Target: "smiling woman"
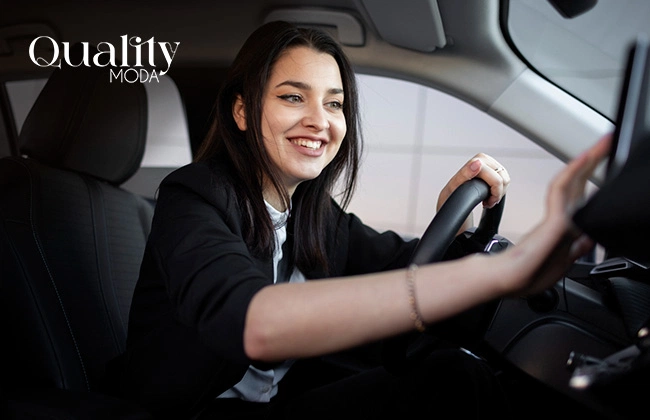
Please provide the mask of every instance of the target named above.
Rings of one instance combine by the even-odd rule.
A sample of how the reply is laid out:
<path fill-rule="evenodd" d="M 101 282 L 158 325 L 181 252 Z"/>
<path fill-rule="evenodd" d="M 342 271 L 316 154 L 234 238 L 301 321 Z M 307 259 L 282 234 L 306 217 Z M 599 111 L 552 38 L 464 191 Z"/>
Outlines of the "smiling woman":
<path fill-rule="evenodd" d="M 508 404 L 498 378 L 486 362 L 456 347 L 448 348 L 424 337 L 419 358 L 409 366 L 378 359 L 384 341 L 403 340 L 402 334 L 425 331 L 426 324 L 446 318 L 510 292 L 539 290 L 554 282 L 566 263 L 586 251 L 589 241 L 569 234 L 566 210 L 608 148 L 604 141 L 568 167 L 553 186 L 547 218 L 519 247 L 519 252 L 504 252 L 490 260 L 492 272 L 482 270 L 485 256 L 460 258 L 452 262 L 407 267 L 418 241 L 406 241 L 392 231 L 377 233 L 334 201 L 331 194 L 339 177 L 345 175 L 345 194 L 354 191 L 361 147 L 355 74 L 340 46 L 326 33 L 280 21 L 267 23 L 253 32 L 238 54 L 219 92 L 214 122 L 194 162 L 171 173 L 161 184 L 153 221 L 131 307 L 126 352 L 108 365 L 110 390 L 158 412 L 184 417 L 201 411 L 201 418 L 238 418 L 244 413 L 264 418 L 330 418 L 344 413 L 350 416 L 398 416 L 453 411 L 462 418 L 509 417 Z M 465 180 L 476 178 L 486 184 L 486 206 L 502 199 L 510 179 L 506 169 L 492 157 L 479 153 L 462 165 L 439 194 L 441 206 Z M 336 362 L 341 352 L 353 351 L 366 354 L 352 366 Z M 535 270 L 557 246 L 558 263 L 545 270 Z M 171 379 L 161 382 L 158 371 L 166 372 Z"/>
<path fill-rule="evenodd" d="M 483 362 L 457 350 L 435 352 L 414 370 L 394 376 L 371 359 L 367 360 L 377 368 L 362 372 L 319 360 L 320 356 L 356 347 L 405 329 L 413 329 L 403 276 L 352 281 L 309 281 L 321 278 L 386 271 L 405 266 L 416 242 L 406 242 L 390 231 L 380 235 L 346 213 L 332 200 L 331 191 L 339 176 L 347 169 L 347 193 L 353 192 L 360 152 L 355 75 L 338 45 L 323 32 L 298 28 L 283 21 L 264 25 L 252 34 L 236 59 L 219 94 L 215 121 L 194 163 L 172 173 L 161 184 L 154 221 L 130 313 L 127 353 L 113 362 L 110 374 L 122 373 L 113 390 L 158 412 L 205 409 L 221 418 L 251 410 L 259 414 L 328 417 L 335 413 L 404 412 L 403 399 L 426 392 L 408 410 L 440 410 L 443 402 L 466 408 L 468 416 L 502 414 L 505 406 L 497 379 Z M 185 375 L 187 383 L 153 384 L 158 379 L 141 374 L 154 366 L 164 371 L 205 372 L 209 375 Z M 168 404 L 161 404 L 155 390 L 181 389 Z M 375 324 L 378 309 L 384 316 L 399 315 L 385 327 Z M 502 180 L 487 164 L 475 159 L 474 177 L 482 169 Z M 351 405 L 348 398 L 335 398 L 342 390 L 359 403 Z M 181 390 L 202 388 L 203 392 L 191 394 Z M 394 293 L 404 293 L 403 301 L 393 299 Z M 381 405 L 373 401 L 384 394 Z"/>
<path fill-rule="evenodd" d="M 331 55 L 315 51 L 307 47 L 295 47 L 282 54 L 275 63 L 264 94 L 262 116 L 262 134 L 267 152 L 275 169 L 279 174 L 283 190 L 292 195 L 299 183 L 316 178 L 337 154 L 346 133 L 346 122 L 343 112 L 344 92 L 338 65 Z M 247 125 L 245 106 L 240 94 L 235 103 L 233 112 L 236 123 L 241 131 L 246 131 Z M 278 210 L 285 211 L 288 207 L 280 192 L 265 187 L 264 198 Z M 264 180 L 267 186 L 272 186 L 272 181 Z"/>
<path fill-rule="evenodd" d="M 49 418 L 134 418 L 128 406 L 141 418 L 221 418 L 251 410 L 253 416 L 334 417 L 376 417 L 439 416 L 447 406 L 452 417 L 474 417 L 475 411 L 500 417 L 547 419 L 562 413 L 575 418 L 608 418 L 607 404 L 644 400 L 570 388 L 566 362 L 571 352 L 602 358 L 637 342 L 636 314 L 648 316 L 647 306 L 626 305 L 627 280 L 648 279 L 647 271 L 610 259 L 583 258 L 570 264 L 591 242 L 575 235 L 566 217 L 607 143 L 590 146 L 613 126 L 604 109 L 583 101 L 600 79 L 614 87 L 607 62 L 620 67 L 618 37 L 648 21 L 648 4 L 634 0 L 602 0 L 582 14 L 556 12 L 560 0 L 411 0 L 404 2 L 353 0 L 146 1 L 4 0 L 0 6 L 0 144 L 0 196 L 0 305 L 5 354 L 1 368 L 0 418 L 23 419 L 37 411 Z M 458 187 L 484 185 L 473 215 L 508 195 L 503 217 L 472 227 L 464 207 L 453 205 Z M 286 41 L 257 28 L 276 20 L 295 22 L 290 32 L 320 39 L 316 44 Z M 428 239 L 454 248 L 440 261 L 406 269 Z M 66 63 L 64 48 L 80 43 L 99 47 L 100 52 Z M 126 163 L 140 176 L 107 180 L 95 174 Z M 143 158 L 131 156 L 133 141 L 122 129 L 147 139 Z M 427 234 L 432 217 L 452 228 L 449 235 Z M 55 132 L 69 150 L 49 165 L 57 146 Z M 548 48 L 560 53 L 547 62 L 542 50 L 558 41 L 563 48 Z M 125 48 L 128 65 L 101 67 L 105 60 L 119 62 Z M 606 59 L 603 68 L 580 62 L 597 56 Z M 89 85 L 81 75 L 96 73 L 98 85 Z M 167 72 L 164 77 L 145 77 L 150 69 Z M 106 392 L 140 402 L 136 407 Z M 589 189 L 600 184 L 597 170 Z M 128 93 L 139 91 L 133 107 Z M 564 63 L 582 65 L 576 72 Z"/>

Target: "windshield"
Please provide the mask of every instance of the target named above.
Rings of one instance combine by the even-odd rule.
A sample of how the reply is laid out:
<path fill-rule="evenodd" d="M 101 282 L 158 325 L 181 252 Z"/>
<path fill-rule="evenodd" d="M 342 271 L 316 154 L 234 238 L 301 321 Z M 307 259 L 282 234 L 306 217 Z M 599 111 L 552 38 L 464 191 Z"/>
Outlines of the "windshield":
<path fill-rule="evenodd" d="M 641 33 L 650 34 L 650 0 L 610 0 L 574 1 L 510 0 L 507 23 L 509 34 L 515 46 L 532 67 L 549 80 L 612 120 L 616 117 L 620 87 L 623 79 L 627 52 L 632 41 Z M 574 6 L 579 2 L 587 5 L 588 10 L 571 17 L 560 7 L 552 3 Z"/>

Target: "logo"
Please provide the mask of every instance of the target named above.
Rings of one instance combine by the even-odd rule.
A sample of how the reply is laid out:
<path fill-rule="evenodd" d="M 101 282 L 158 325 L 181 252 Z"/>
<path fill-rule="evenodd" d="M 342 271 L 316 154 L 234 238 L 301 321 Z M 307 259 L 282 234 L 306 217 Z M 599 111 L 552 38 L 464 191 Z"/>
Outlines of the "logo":
<path fill-rule="evenodd" d="M 117 48 L 109 42 L 99 42 L 96 47 L 98 51 L 91 55 L 89 42 L 81 42 L 83 53 L 79 62 L 72 62 L 70 53 L 71 47 L 69 42 L 62 42 L 60 47 L 55 40 L 48 36 L 39 36 L 32 41 L 29 48 L 29 55 L 33 63 L 40 67 L 54 67 L 61 68 L 62 61 L 72 67 L 86 66 L 111 67 L 109 74 L 110 82 L 145 83 L 154 81 L 159 82 L 159 77 L 164 75 L 168 72 L 180 42 L 156 42 L 153 37 L 145 41 L 138 36 L 122 35 L 120 43 L 121 49 L 119 66 Z M 35 52 L 37 45 L 41 48 L 49 48 L 52 52 L 51 56 L 43 57 L 36 57 Z M 161 61 L 161 57 L 163 62 L 157 64 L 156 60 Z"/>

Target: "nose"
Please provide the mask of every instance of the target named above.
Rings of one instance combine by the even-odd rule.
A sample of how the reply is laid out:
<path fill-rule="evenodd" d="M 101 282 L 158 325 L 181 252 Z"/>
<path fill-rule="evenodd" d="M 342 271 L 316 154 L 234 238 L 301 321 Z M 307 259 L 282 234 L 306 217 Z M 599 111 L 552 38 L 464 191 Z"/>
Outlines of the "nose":
<path fill-rule="evenodd" d="M 327 112 L 321 104 L 315 104 L 308 106 L 302 120 L 302 124 L 313 129 L 316 131 L 320 131 L 329 128 L 329 116 Z"/>

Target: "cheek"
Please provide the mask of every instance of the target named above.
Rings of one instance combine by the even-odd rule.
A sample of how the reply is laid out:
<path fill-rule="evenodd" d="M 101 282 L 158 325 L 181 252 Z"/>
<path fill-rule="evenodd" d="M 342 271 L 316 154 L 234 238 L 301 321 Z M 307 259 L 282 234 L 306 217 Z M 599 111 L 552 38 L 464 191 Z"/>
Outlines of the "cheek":
<path fill-rule="evenodd" d="M 280 133 L 282 133 L 285 124 L 280 116 L 273 113 L 264 113 L 262 120 L 262 134 L 265 140 L 275 141 L 275 137 Z"/>
<path fill-rule="evenodd" d="M 333 159 L 338 153 L 344 140 L 345 136 L 347 132 L 347 127 L 344 120 L 342 124 L 336 126 L 334 131 L 332 134 L 336 136 L 336 140 L 334 143 L 335 147 L 332 151 L 332 155 L 331 159 Z"/>
<path fill-rule="evenodd" d="M 334 135 L 335 135 L 338 142 L 338 143 L 342 142 L 343 138 L 344 138 L 347 132 L 347 127 L 346 122 L 344 117 L 343 117 L 338 120 L 337 120 L 333 126 L 334 130 Z"/>

